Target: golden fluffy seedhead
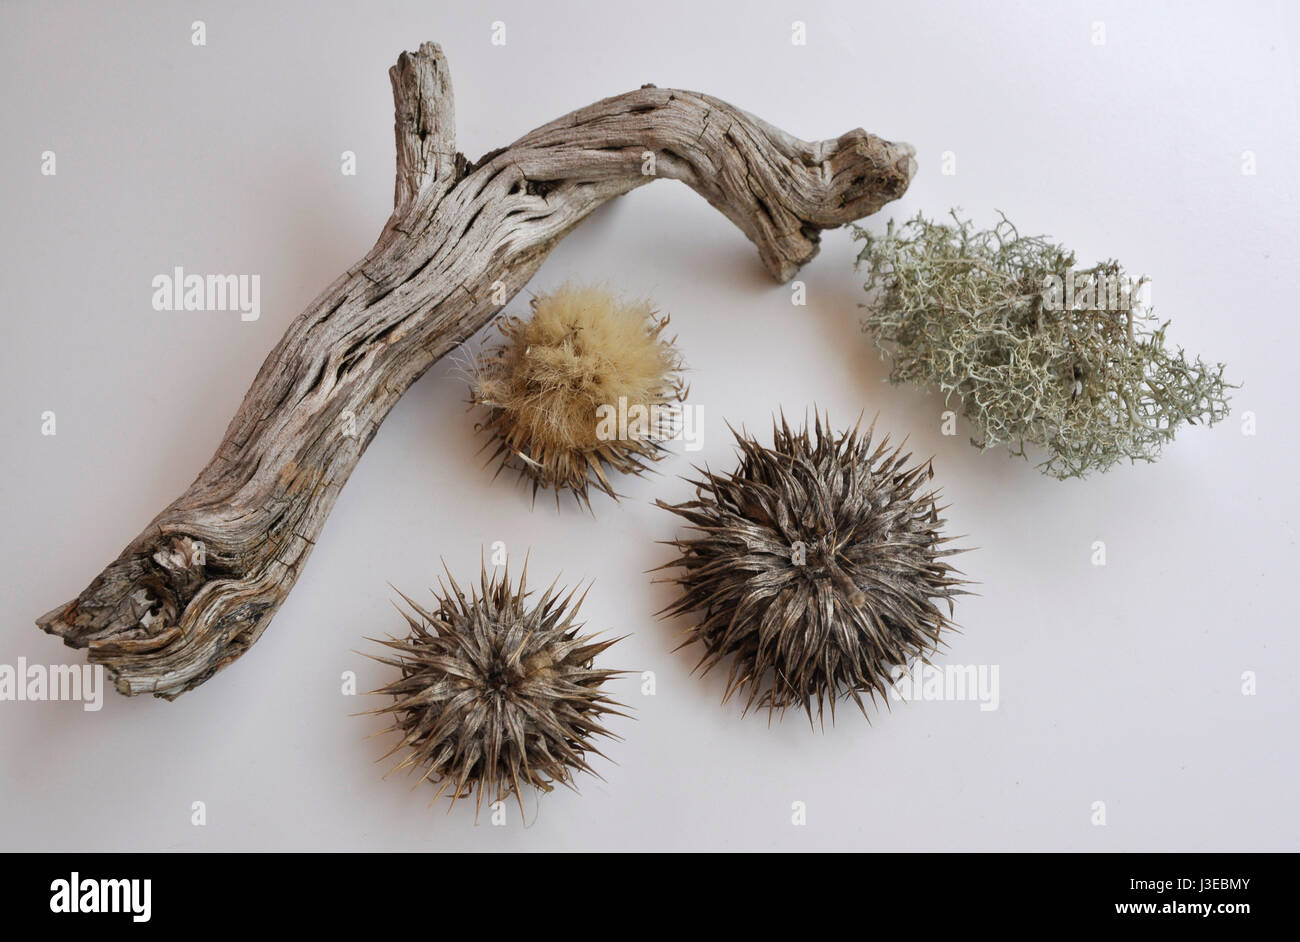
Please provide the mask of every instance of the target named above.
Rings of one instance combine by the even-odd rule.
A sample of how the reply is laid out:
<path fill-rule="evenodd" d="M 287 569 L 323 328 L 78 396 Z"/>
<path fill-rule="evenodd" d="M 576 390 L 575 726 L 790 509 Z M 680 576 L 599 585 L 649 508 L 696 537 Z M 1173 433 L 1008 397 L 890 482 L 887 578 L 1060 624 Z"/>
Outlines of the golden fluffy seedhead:
<path fill-rule="evenodd" d="M 673 541 L 681 557 L 663 567 L 682 570 L 674 579 L 683 592 L 666 614 L 696 613 L 684 644 L 699 643 L 705 648 L 699 666 L 705 671 L 730 658 L 725 700 L 745 690 L 746 710 L 755 705 L 782 712 L 791 705 L 822 716 L 823 705 L 846 695 L 866 714 L 864 699 L 886 695 L 892 683 L 889 670 L 936 651 L 951 626 L 952 602 L 963 584 L 945 558 L 960 550 L 947 549 L 936 493 L 924 488 L 933 475 L 929 462 L 909 465 L 910 456 L 858 428 L 836 435 L 818 419 L 813 427 L 792 432 L 782 417 L 768 448 L 742 432 L 735 434 L 742 461 L 730 475 L 703 471 L 695 499 L 676 505 L 656 503 L 686 520 L 697 535 Z"/>
<path fill-rule="evenodd" d="M 385 731 L 399 731 L 403 736 L 384 758 L 406 749 L 407 753 L 394 769 L 423 770 L 419 781 L 430 780 L 438 786 L 434 801 L 450 789 L 451 803 L 474 792 L 477 808 L 515 796 L 523 813 L 522 788 L 530 785 L 548 793 L 556 782 L 571 787 L 576 770 L 593 771 L 585 760 L 588 753 L 602 755 L 591 742 L 597 735 L 617 739 L 598 722 L 605 715 L 625 715 L 601 687 L 607 679 L 625 672 L 594 668 L 593 659 L 619 639 L 597 641 L 573 621 L 582 600 L 551 585 L 533 605 L 527 602 L 526 569 L 516 588 L 506 571 L 499 579 L 483 570 L 479 589 L 465 593 L 448 574 L 449 589 L 440 583 L 432 611 L 403 596 L 411 611 L 401 611 L 411 628 L 408 637 L 377 641 L 398 654 L 373 659 L 401 670 L 401 677 L 374 693 L 393 697 L 393 703 L 370 713 L 392 714 L 395 723 Z"/>
<path fill-rule="evenodd" d="M 493 435 L 501 467 L 515 467 L 531 479 L 535 488 L 568 489 L 587 504 L 591 484 L 617 498 L 606 471 L 639 474 L 663 455 L 663 440 L 672 434 L 679 404 L 687 393 L 681 379 L 682 362 L 673 341 L 663 336 L 669 317 L 658 317 L 648 300 L 622 300 L 604 287 L 567 285 L 532 299 L 532 319 L 506 317 L 500 327 L 505 343 L 485 352 L 478 361 L 471 400 L 490 411 L 481 427 Z M 616 417 L 640 414 L 646 420 L 618 422 Z"/>

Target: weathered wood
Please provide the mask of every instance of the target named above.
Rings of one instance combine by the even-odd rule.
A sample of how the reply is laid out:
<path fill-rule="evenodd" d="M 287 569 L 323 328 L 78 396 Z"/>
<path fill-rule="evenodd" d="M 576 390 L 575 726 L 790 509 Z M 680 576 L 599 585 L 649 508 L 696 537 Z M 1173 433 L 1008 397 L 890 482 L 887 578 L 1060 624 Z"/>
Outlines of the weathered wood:
<path fill-rule="evenodd" d="M 79 597 L 38 619 L 39 627 L 90 653 L 124 694 L 150 693 L 169 699 L 198 686 L 253 645 L 291 589 L 343 485 L 385 416 L 404 392 L 429 366 L 484 325 L 528 282 L 554 245 L 602 203 L 660 177 L 685 182 L 735 223 L 754 244 L 771 275 L 783 283 L 817 253 L 819 232 L 868 215 L 904 192 L 915 169 L 912 149 L 856 130 L 829 141 L 805 143 L 719 100 L 694 92 L 644 87 L 568 114 L 472 165 L 455 150 L 452 96 L 446 61 L 438 45 L 426 43 L 415 53 L 403 53 L 391 73 L 396 109 L 397 174 L 394 212 L 373 250 L 321 294 L 291 325 L 263 364 L 214 456 L 187 491 L 157 516 Z M 643 173 L 652 153 L 654 173 Z"/>

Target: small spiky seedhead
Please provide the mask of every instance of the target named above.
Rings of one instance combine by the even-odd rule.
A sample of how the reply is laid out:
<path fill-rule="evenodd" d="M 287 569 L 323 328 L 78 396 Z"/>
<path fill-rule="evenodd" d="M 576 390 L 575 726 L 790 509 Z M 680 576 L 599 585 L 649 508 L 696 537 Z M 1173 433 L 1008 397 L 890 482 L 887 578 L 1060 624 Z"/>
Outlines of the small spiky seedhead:
<path fill-rule="evenodd" d="M 498 442 L 493 457 L 502 459 L 498 468 L 515 467 L 532 480 L 534 496 L 540 487 L 569 490 L 589 506 L 589 485 L 617 498 L 607 472 L 640 474 L 664 455 L 663 440 L 672 436 L 685 390 L 680 374 L 682 363 L 673 341 L 662 336 L 669 319 L 657 316 L 648 301 L 626 301 L 601 287 L 567 285 L 532 300 L 533 318 L 504 317 L 500 329 L 505 342 L 480 356 L 471 392 L 473 403 L 490 410 L 481 426 Z"/>
<path fill-rule="evenodd" d="M 436 608 L 430 612 L 403 595 L 412 612 L 401 611 L 411 628 L 407 638 L 378 641 L 399 654 L 373 659 L 400 669 L 403 676 L 374 693 L 393 696 L 393 704 L 370 712 L 392 714 L 402 738 L 385 757 L 410 749 L 394 770 L 423 768 L 421 779 L 439 784 L 434 800 L 451 788 L 451 802 L 476 792 L 476 809 L 514 795 L 523 814 L 522 786 L 531 785 L 549 793 L 555 782 L 572 787 L 575 770 L 591 771 L 586 754 L 602 755 L 591 743 L 596 735 L 616 738 L 598 723 L 603 714 L 624 715 L 602 689 L 603 682 L 623 671 L 595 669 L 593 659 L 617 641 L 581 636 L 574 618 L 583 599 L 574 600 L 576 588 L 565 594 L 553 583 L 535 604 L 527 604 L 526 571 L 515 589 L 506 571 L 499 580 L 482 571 L 480 588 L 465 594 L 448 573 L 449 592 L 439 579 Z"/>
<path fill-rule="evenodd" d="M 885 695 L 891 686 L 890 669 L 935 652 L 952 623 L 938 605 L 945 602 L 949 616 L 964 583 L 943 559 L 961 550 L 945 549 L 935 492 L 920 489 L 934 475 L 929 462 L 908 467 L 909 456 L 883 439 L 872 448 L 873 429 L 834 434 L 818 415 L 811 430 L 791 431 L 783 416 L 773 430 L 774 444 L 769 448 L 733 428 L 742 460 L 736 471 L 722 476 L 703 469 L 695 499 L 678 505 L 657 504 L 685 519 L 700 536 L 672 541 L 682 556 L 664 567 L 684 570 L 673 579 L 684 592 L 665 614 L 702 613 L 683 644 L 700 643 L 706 648 L 697 668 L 706 672 L 731 656 L 724 702 L 739 690 L 747 690 L 746 712 L 755 706 L 783 712 L 792 705 L 823 717 L 823 704 L 847 695 L 866 714 L 863 696 Z"/>

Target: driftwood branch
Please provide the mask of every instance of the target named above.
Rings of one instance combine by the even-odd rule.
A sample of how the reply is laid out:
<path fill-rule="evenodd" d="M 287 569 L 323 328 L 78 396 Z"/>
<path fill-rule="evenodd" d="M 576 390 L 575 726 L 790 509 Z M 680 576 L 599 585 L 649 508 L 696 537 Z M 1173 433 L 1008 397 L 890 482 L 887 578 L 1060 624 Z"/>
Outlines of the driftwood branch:
<path fill-rule="evenodd" d="M 150 693 L 170 699 L 202 683 L 254 644 L 291 589 L 341 489 L 380 424 L 406 389 L 434 362 L 482 327 L 526 284 L 558 241 L 604 202 L 661 177 L 685 182 L 731 220 L 754 243 L 771 276 L 784 283 L 818 251 L 819 232 L 873 213 L 904 192 L 915 169 L 912 149 L 854 129 L 834 140 L 807 143 L 708 95 L 648 86 L 577 110 L 470 164 L 455 148 L 453 100 L 446 61 L 438 45 L 426 44 L 390 69 L 396 108 L 397 171 L 394 212 L 373 249 L 325 291 L 291 324 L 256 376 L 215 455 L 186 492 L 158 515 L 79 596 L 38 619 L 39 627 L 90 653 L 124 694 Z M 654 174 L 642 172 L 653 153 Z"/>

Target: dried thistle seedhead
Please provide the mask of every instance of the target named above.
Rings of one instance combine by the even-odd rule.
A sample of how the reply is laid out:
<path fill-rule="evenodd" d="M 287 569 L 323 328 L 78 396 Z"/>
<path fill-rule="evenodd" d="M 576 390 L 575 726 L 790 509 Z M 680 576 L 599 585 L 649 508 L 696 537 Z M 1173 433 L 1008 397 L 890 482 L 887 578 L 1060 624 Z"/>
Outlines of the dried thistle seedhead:
<path fill-rule="evenodd" d="M 934 475 L 929 462 L 908 467 L 909 457 L 883 439 L 873 445 L 873 429 L 835 435 L 818 415 L 812 428 L 793 433 L 782 416 L 770 448 L 734 428 L 741 458 L 738 469 L 724 476 L 703 470 L 695 499 L 678 505 L 658 504 L 686 520 L 700 535 L 673 541 L 682 556 L 663 568 L 678 568 L 682 595 L 666 614 L 700 613 L 684 644 L 701 643 L 705 650 L 697 669 L 709 670 L 729 656 L 731 661 L 724 702 L 738 690 L 747 689 L 746 712 L 754 705 L 783 712 L 792 705 L 823 716 L 823 704 L 829 700 L 833 721 L 836 698 L 848 696 L 866 713 L 863 697 L 884 696 L 891 685 L 890 669 L 935 652 L 951 625 L 952 601 L 964 583 L 944 558 L 960 551 L 946 548 L 935 493 L 921 488 Z"/>
<path fill-rule="evenodd" d="M 594 668 L 593 659 L 617 641 L 581 636 L 574 620 L 582 600 L 550 587 L 535 604 L 527 603 L 526 572 L 514 588 L 507 571 L 498 579 L 482 571 L 480 587 L 466 595 L 448 573 L 449 589 L 440 582 L 434 610 L 425 610 L 403 594 L 411 612 L 402 611 L 411 629 L 408 637 L 378 641 L 398 654 L 374 659 L 399 669 L 402 677 L 374 692 L 394 697 L 394 703 L 371 712 L 391 714 L 402 738 L 384 757 L 409 750 L 394 769 L 422 770 L 421 778 L 439 785 L 434 800 L 450 789 L 451 803 L 475 792 L 477 813 L 484 802 L 504 801 L 513 793 L 523 814 L 522 788 L 531 785 L 549 793 L 556 782 L 572 787 L 576 770 L 591 771 L 586 754 L 602 755 L 592 742 L 595 736 L 615 737 L 599 724 L 603 714 L 625 715 L 602 689 L 605 680 L 624 672 Z"/>
<path fill-rule="evenodd" d="M 858 260 L 870 276 L 865 288 L 876 296 L 863 323 L 879 349 L 892 357 L 891 382 L 937 385 L 949 399 L 956 396 L 981 437 L 971 442 L 982 449 L 1005 445 L 1023 457 L 1027 443 L 1046 449 L 1047 457 L 1039 466 L 1043 472 L 1061 479 L 1107 470 L 1122 459 L 1154 461 L 1182 423 L 1214 423 L 1229 414 L 1223 363 L 1212 366 L 1165 346 L 1166 323 L 1160 325 L 1139 302 L 1143 279 L 1132 280 L 1116 261 L 1076 270 L 1074 253 L 1043 239 L 1021 236 L 1005 218 L 991 230 L 979 231 L 953 213 L 954 226 L 928 221 L 919 215 L 896 230 L 892 221 L 882 238 L 855 227 L 855 236 L 866 242 Z"/>
<path fill-rule="evenodd" d="M 648 301 L 627 301 L 598 286 L 566 286 L 532 299 L 532 319 L 504 318 L 501 327 L 504 343 L 480 356 L 471 393 L 473 402 L 490 410 L 482 425 L 499 443 L 493 457 L 501 459 L 501 467 L 516 467 L 540 487 L 569 490 L 586 503 L 590 484 L 616 498 L 607 471 L 638 474 L 664 455 L 663 441 L 674 433 L 677 407 L 687 393 L 681 379 L 682 362 L 673 341 L 663 336 L 669 317 L 658 317 Z"/>

